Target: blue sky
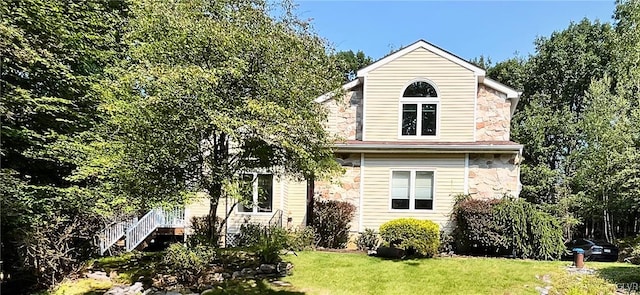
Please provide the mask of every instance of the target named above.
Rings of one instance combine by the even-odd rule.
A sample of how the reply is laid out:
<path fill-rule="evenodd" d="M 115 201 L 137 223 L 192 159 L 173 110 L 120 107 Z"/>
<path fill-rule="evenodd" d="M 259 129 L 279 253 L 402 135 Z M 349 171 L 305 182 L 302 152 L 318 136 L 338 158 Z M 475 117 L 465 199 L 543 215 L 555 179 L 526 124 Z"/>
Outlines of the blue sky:
<path fill-rule="evenodd" d="M 585 17 L 592 20 L 598 19 L 602 22 L 611 22 L 615 7 L 614 1 L 370 1 L 326 1 L 297 0 L 299 17 L 312 20 L 312 24 L 319 35 L 329 40 L 337 50 L 361 50 L 375 59 L 385 56 L 390 50 L 411 44 L 419 39 L 423 39 L 455 54 L 465 59 L 470 59 L 482 55 L 491 57 L 494 63 L 514 56 L 517 51 L 522 57 L 534 52 L 534 41 L 537 36 L 549 36 L 552 32 L 564 29 L 573 21 L 578 21 Z"/>

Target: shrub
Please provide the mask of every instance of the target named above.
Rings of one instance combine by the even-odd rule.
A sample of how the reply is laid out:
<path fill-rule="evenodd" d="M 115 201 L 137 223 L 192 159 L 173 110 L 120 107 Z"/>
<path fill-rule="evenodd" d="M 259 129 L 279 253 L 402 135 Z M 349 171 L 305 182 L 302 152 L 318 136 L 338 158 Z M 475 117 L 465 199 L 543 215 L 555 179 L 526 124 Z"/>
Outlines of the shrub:
<path fill-rule="evenodd" d="M 619 253 L 619 261 L 626 261 L 635 264 L 640 264 L 640 235 L 634 237 L 628 237 L 617 241 L 620 250 Z"/>
<path fill-rule="evenodd" d="M 494 205 L 500 201 L 496 199 L 488 200 L 479 200 L 467 198 L 469 199 L 461 199 L 456 205 L 454 209 L 454 217 L 456 224 L 456 228 L 454 232 L 456 249 L 460 252 L 464 253 L 481 254 L 496 254 L 504 246 L 506 242 L 503 236 L 498 233 L 501 231 L 494 219 Z"/>
<path fill-rule="evenodd" d="M 372 229 L 366 228 L 364 232 L 360 234 L 358 238 L 356 243 L 359 250 L 374 250 L 379 247 L 380 241 L 378 234 Z"/>
<path fill-rule="evenodd" d="M 253 248 L 257 256 L 261 263 L 272 264 L 281 261 L 280 256 L 280 252 L 283 250 L 287 240 L 287 231 L 284 229 L 276 227 L 264 227 L 259 236 L 258 242 Z"/>
<path fill-rule="evenodd" d="M 302 227 L 298 228 L 287 230 L 286 237 L 286 241 L 284 247 L 285 249 L 293 251 L 300 251 L 313 248 L 315 238 L 315 234 L 313 228 L 309 227 Z"/>
<path fill-rule="evenodd" d="M 213 245 L 214 241 L 211 240 L 209 236 L 209 222 L 210 214 L 205 216 L 193 216 L 190 221 L 193 232 L 191 236 L 190 234 L 187 241 L 190 246 L 194 247 L 200 245 Z M 216 227 L 220 224 L 221 220 L 219 216 L 214 223 Z"/>
<path fill-rule="evenodd" d="M 213 262 L 216 257 L 216 253 L 214 248 L 205 246 L 198 246 L 190 248 L 180 243 L 170 244 L 163 257 L 163 261 L 173 272 L 182 276 L 181 279 L 186 280 L 190 277 L 198 274 L 207 268 L 211 262 Z"/>
<path fill-rule="evenodd" d="M 545 212 L 534 205 L 521 199 L 513 199 L 508 197 L 503 199 L 482 200 L 466 199 L 460 199 L 456 205 L 454 210 L 456 246 L 458 252 L 476 254 L 480 253 L 487 254 L 509 254 L 517 257 L 539 259 L 557 259 L 564 251 L 562 226 L 559 219 Z"/>
<path fill-rule="evenodd" d="M 440 237 L 439 226 L 434 222 L 427 220 L 420 220 L 412 218 L 401 218 L 384 223 L 380 227 L 380 236 L 391 246 L 405 250 L 407 255 L 413 255 L 431 257 L 437 254 L 440 242 Z"/>
<path fill-rule="evenodd" d="M 355 211 L 355 206 L 347 202 L 331 200 L 321 200 L 315 199 L 314 206 L 313 227 L 316 233 L 315 237 L 316 245 L 321 247 L 330 248 L 344 248 L 348 242 L 350 225 L 349 224 L 353 219 Z"/>
<path fill-rule="evenodd" d="M 234 237 L 232 244 L 236 247 L 251 248 L 257 245 L 260 239 L 260 236 L 264 234 L 265 226 L 257 223 L 248 222 L 241 225 L 238 233 Z"/>

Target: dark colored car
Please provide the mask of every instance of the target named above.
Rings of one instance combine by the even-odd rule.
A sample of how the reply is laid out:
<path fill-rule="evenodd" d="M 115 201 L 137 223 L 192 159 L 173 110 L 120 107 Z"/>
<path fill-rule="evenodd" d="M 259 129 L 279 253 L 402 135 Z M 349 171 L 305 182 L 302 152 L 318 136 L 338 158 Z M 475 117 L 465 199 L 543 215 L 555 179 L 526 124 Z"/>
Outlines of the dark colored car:
<path fill-rule="evenodd" d="M 608 242 L 599 240 L 595 240 L 583 239 L 575 239 L 565 244 L 567 250 L 565 256 L 569 257 L 573 257 L 572 249 L 576 248 L 580 248 L 584 250 L 585 261 L 608 261 L 612 262 L 618 260 L 618 255 L 619 251 L 618 247 Z"/>

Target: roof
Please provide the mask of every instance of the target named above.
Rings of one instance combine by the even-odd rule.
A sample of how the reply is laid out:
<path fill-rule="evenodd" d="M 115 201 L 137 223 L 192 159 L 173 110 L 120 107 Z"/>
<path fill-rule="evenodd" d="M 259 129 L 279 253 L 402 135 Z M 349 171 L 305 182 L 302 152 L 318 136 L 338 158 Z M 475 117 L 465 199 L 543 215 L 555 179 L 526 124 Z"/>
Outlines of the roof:
<path fill-rule="evenodd" d="M 389 152 L 389 151 L 406 153 L 417 152 L 426 153 L 430 152 L 437 153 L 473 153 L 510 152 L 517 152 L 522 153 L 523 145 L 510 141 L 486 141 L 464 142 L 435 142 L 413 141 L 371 141 L 350 140 L 337 143 L 333 146 L 337 152 L 343 151 L 354 152 Z"/>
<path fill-rule="evenodd" d="M 485 76 L 486 74 L 485 70 L 453 54 L 441 48 L 421 39 L 408 46 L 388 55 L 368 66 L 356 72 L 358 77 L 363 77 L 371 71 L 376 69 L 402 56 L 419 48 L 423 48 L 455 63 L 473 72 L 479 76 Z"/>
<path fill-rule="evenodd" d="M 478 78 L 478 82 L 488 87 L 505 94 L 507 99 L 512 100 L 510 112 L 513 117 L 520 98 L 521 93 L 514 89 L 490 78 L 486 77 L 486 71 L 483 69 L 445 50 L 424 40 L 418 40 L 412 44 L 386 56 L 370 65 L 362 69 L 358 70 L 356 79 L 347 83 L 342 86 L 342 90 L 348 90 L 360 85 L 364 82 L 364 77 L 370 72 L 416 49 L 421 48 L 428 50 L 436 54 L 473 72 Z M 322 103 L 329 100 L 334 97 L 337 91 L 333 91 L 323 94 L 314 100 L 318 103 Z"/>

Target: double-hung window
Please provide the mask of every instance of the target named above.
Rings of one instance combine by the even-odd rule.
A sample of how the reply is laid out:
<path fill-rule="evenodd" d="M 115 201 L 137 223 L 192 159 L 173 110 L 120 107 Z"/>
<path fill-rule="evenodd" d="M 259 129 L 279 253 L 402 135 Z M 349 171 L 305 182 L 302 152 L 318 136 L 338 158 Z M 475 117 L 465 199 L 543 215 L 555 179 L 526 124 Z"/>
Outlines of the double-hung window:
<path fill-rule="evenodd" d="M 400 133 L 401 137 L 415 137 L 417 136 L 432 137 L 437 135 L 438 114 L 439 100 L 438 94 L 434 86 L 428 82 L 424 81 L 418 81 L 412 83 L 406 88 L 400 101 L 401 110 Z"/>
<path fill-rule="evenodd" d="M 238 212 L 253 213 L 261 213 L 272 212 L 273 204 L 273 175 L 271 174 L 248 173 L 242 175 L 241 190 L 243 200 L 238 205 Z"/>
<path fill-rule="evenodd" d="M 433 209 L 434 190 L 434 172 L 421 170 L 398 170 L 392 171 L 391 180 L 391 209 L 424 210 L 429 210 Z"/>

